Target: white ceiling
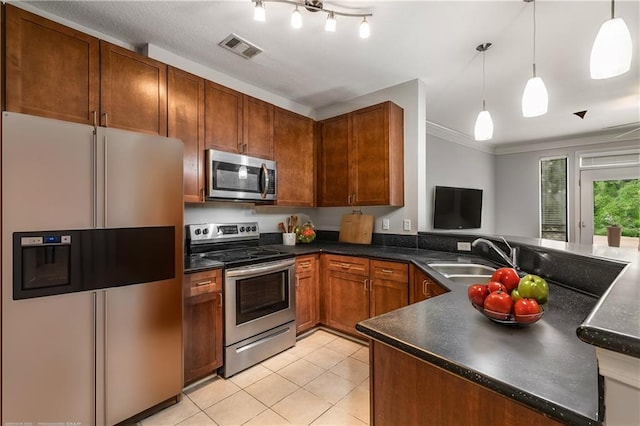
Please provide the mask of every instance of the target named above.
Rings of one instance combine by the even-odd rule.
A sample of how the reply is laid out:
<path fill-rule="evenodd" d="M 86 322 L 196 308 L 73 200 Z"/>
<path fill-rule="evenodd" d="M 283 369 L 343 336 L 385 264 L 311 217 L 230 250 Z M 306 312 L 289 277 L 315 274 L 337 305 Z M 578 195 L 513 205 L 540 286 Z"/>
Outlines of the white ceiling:
<path fill-rule="evenodd" d="M 346 11 L 370 11 L 371 38 L 363 40 L 358 37 L 359 19 L 338 17 L 336 34 L 323 31 L 326 14 L 303 11 L 303 28 L 295 30 L 288 23 L 293 6 L 283 3 L 266 3 L 267 20 L 263 23 L 253 21 L 253 4 L 248 0 L 223 1 L 45 1 L 27 2 L 32 6 L 135 46 L 151 44 L 267 91 L 313 109 L 320 108 L 416 78 L 426 83 L 428 121 L 472 138 L 475 119 L 482 106 L 482 57 L 475 49 L 478 44 L 490 41 L 494 45 L 486 52 L 486 101 L 495 125 L 493 144 L 505 144 L 573 137 L 601 132 L 613 126 L 611 139 L 640 126 L 640 89 L 639 40 L 640 0 L 616 1 L 616 16 L 624 19 L 632 35 L 634 51 L 631 71 L 621 76 L 605 80 L 592 80 L 589 76 L 589 57 L 592 43 L 601 24 L 610 17 L 610 2 L 606 0 L 576 1 L 537 0 L 536 9 L 537 30 L 536 49 L 537 74 L 545 81 L 549 94 L 549 112 L 544 116 L 526 119 L 521 116 L 520 102 L 525 83 L 532 73 L 533 49 L 533 4 L 518 0 L 488 1 L 325 1 L 325 8 Z M 232 32 L 259 46 L 265 51 L 250 61 L 220 48 L 217 44 Z M 583 120 L 571 113 L 588 109 Z M 637 137 L 638 131 L 629 134 Z"/>

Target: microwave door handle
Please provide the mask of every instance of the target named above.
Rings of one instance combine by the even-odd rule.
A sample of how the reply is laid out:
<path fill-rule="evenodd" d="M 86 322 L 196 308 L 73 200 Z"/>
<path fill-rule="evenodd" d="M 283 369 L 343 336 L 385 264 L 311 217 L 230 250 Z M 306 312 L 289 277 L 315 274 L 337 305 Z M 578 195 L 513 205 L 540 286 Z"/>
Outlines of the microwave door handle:
<path fill-rule="evenodd" d="M 266 198 L 268 190 L 269 185 L 269 181 L 268 170 L 266 164 L 263 163 L 261 169 L 262 169 L 261 174 L 262 172 L 262 191 L 261 196 L 263 199 Z"/>

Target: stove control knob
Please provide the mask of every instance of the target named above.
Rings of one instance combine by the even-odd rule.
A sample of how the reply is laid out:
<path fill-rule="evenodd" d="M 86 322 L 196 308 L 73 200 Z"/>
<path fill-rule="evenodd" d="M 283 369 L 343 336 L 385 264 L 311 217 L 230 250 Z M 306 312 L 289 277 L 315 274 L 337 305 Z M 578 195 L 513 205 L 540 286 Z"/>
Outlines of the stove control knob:
<path fill-rule="evenodd" d="M 209 229 L 208 228 L 204 228 L 202 231 L 203 234 L 205 235 L 209 233 Z"/>
<path fill-rule="evenodd" d="M 239 231 L 242 232 L 246 231 L 245 230 L 245 228 L 244 227 L 240 227 Z M 247 232 L 249 230 L 247 226 Z"/>
<path fill-rule="evenodd" d="M 200 235 L 201 231 L 200 229 L 195 229 L 194 233 L 196 234 L 194 235 Z"/>
<path fill-rule="evenodd" d="M 255 227 L 257 226 L 252 226 L 251 229 L 251 231 L 255 232 L 257 228 Z"/>

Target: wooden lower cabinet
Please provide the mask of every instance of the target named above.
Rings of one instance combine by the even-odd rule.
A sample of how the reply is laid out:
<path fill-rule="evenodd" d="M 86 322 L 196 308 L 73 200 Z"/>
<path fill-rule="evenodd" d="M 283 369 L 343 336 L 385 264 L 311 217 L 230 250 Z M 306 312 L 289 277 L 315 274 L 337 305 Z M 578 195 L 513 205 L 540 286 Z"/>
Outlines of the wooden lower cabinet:
<path fill-rule="evenodd" d="M 323 311 L 322 320 L 327 326 L 352 335 L 359 335 L 355 328 L 356 324 L 361 321 L 408 305 L 409 300 L 408 291 L 408 265 L 402 263 L 372 260 L 356 257 L 332 255 L 323 255 Z"/>
<path fill-rule="evenodd" d="M 319 268 L 319 254 L 300 256 L 296 258 L 296 329 L 297 335 L 311 329 L 317 325 L 319 321 L 319 284 L 318 280 Z"/>
<path fill-rule="evenodd" d="M 484 387 L 377 341 L 372 341 L 370 345 L 371 373 L 370 384 L 371 426 L 394 425 L 510 425 L 529 426 L 562 424 L 534 410 Z"/>
<path fill-rule="evenodd" d="M 223 300 L 222 291 L 222 270 L 214 270 L 185 275 L 183 283 L 184 293 L 184 384 L 187 385 L 199 379 L 215 373 L 217 368 L 222 366 L 223 360 L 222 320 L 223 322 L 222 309 Z"/>
<path fill-rule="evenodd" d="M 411 266 L 410 275 L 411 290 L 410 295 L 410 303 L 416 303 L 447 292 L 448 290 L 441 286 L 428 275 L 415 266 Z"/>

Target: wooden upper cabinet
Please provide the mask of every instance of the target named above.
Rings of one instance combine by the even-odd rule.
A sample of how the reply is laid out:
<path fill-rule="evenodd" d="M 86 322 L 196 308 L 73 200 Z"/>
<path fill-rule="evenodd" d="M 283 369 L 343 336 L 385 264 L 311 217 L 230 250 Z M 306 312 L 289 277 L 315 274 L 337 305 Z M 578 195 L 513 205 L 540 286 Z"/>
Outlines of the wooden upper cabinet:
<path fill-rule="evenodd" d="M 349 141 L 351 137 L 351 116 L 346 114 L 322 121 L 320 125 L 321 140 L 320 145 L 318 183 L 319 188 L 318 201 L 318 206 L 348 206 L 351 193 L 349 184 L 350 172 Z"/>
<path fill-rule="evenodd" d="M 99 108 L 99 74 L 100 68 L 99 43 L 98 39 L 7 4 L 5 8 L 6 31 L 4 35 L 6 45 L 5 56 L 6 78 L 5 93 L 6 98 L 5 110 L 92 125 Z"/>
<path fill-rule="evenodd" d="M 401 108 L 390 101 L 352 112 L 352 124 L 353 128 L 351 157 L 352 161 L 352 189 L 355 198 L 351 203 L 357 205 L 381 205 L 402 206 L 404 202 L 404 175 L 403 112 Z"/>
<path fill-rule="evenodd" d="M 236 91 L 210 81 L 206 81 L 205 88 L 205 148 L 225 151 L 235 153 L 240 153 L 242 148 L 243 140 L 242 136 L 243 132 L 243 97 L 242 93 Z"/>
<path fill-rule="evenodd" d="M 315 155 L 314 132 L 314 120 L 279 108 L 275 108 L 274 127 L 274 157 L 278 165 L 277 206 L 298 206 L 311 207 L 315 206 Z"/>
<path fill-rule="evenodd" d="M 404 202 L 404 142 L 403 109 L 391 102 L 386 102 L 326 120 L 321 122 L 320 166 L 319 173 L 319 206 L 376 205 L 402 206 Z"/>
<path fill-rule="evenodd" d="M 260 158 L 273 160 L 274 156 L 273 152 L 274 126 L 274 106 L 267 102 L 245 95 L 244 94 L 243 105 L 243 144 L 241 152 L 244 154 Z"/>
<path fill-rule="evenodd" d="M 166 90 L 167 80 L 166 76 L 167 66 L 160 62 L 101 40 L 101 125 L 107 127 L 113 127 L 122 129 L 167 136 L 167 111 Z"/>
<path fill-rule="evenodd" d="M 167 93 L 168 107 L 168 136 L 181 139 L 184 145 L 184 202 L 204 202 L 204 134 L 205 106 L 204 79 L 169 66 L 168 71 Z"/>

